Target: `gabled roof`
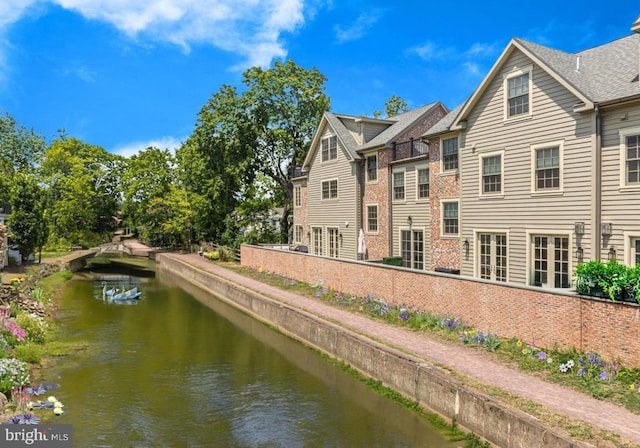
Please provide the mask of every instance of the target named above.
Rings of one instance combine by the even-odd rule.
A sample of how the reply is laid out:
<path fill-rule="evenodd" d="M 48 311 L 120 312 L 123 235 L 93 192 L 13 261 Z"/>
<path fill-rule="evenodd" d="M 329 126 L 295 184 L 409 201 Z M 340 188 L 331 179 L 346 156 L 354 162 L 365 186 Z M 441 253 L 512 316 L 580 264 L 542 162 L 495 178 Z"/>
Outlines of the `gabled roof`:
<path fill-rule="evenodd" d="M 418 120 L 432 110 L 439 106 L 445 107 L 439 102 L 435 102 L 386 119 L 379 119 L 342 114 L 336 114 L 328 112 L 324 113 L 313 139 L 308 153 L 302 167 L 306 171 L 310 163 L 319 144 L 320 139 L 326 126 L 330 126 L 347 153 L 347 157 L 351 160 L 355 160 L 362 159 L 361 151 L 383 146 L 390 146 L 400 134 L 405 131 Z M 343 119 L 358 121 L 365 121 L 376 123 L 386 124 L 388 127 L 375 137 L 361 146 L 344 124 Z"/>
<path fill-rule="evenodd" d="M 463 103 L 458 106 L 452 110 L 425 133 L 420 137 L 425 138 L 433 137 L 450 131 L 451 126 L 461 111 L 463 107 L 466 103 Z"/>
<path fill-rule="evenodd" d="M 568 53 L 521 39 L 513 38 L 480 85 L 469 99 L 452 127 L 458 126 L 473 108 L 488 86 L 514 51 L 519 50 L 577 97 L 586 109 L 593 108 L 595 103 L 611 102 L 640 94 L 638 79 L 640 35 L 634 34 L 603 45 L 575 53 Z M 640 16 L 634 25 L 640 30 Z"/>
<path fill-rule="evenodd" d="M 397 138 L 417 121 L 429 112 L 440 105 L 444 106 L 439 102 L 435 102 L 409 111 L 386 119 L 386 121 L 393 121 L 394 123 L 382 132 L 365 144 L 359 147 L 358 151 L 361 151 L 382 146 L 390 146 Z"/>

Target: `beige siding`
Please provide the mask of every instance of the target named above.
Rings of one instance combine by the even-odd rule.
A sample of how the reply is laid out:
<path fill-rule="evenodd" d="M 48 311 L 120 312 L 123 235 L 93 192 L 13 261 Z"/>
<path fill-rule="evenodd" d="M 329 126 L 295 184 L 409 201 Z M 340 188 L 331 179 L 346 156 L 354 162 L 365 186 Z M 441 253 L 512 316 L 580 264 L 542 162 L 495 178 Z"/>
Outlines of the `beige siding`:
<path fill-rule="evenodd" d="M 323 228 L 324 255 L 328 254 L 327 233 L 327 227 L 338 227 L 343 236 L 340 248 L 340 258 L 357 259 L 358 200 L 357 187 L 357 165 L 348 160 L 344 149 L 338 139 L 338 156 L 337 160 L 322 162 L 322 156 L 319 147 L 315 152 L 309 168 L 307 192 L 308 207 L 307 214 L 308 226 L 312 227 L 319 226 Z M 337 179 L 338 183 L 338 199 L 322 200 L 322 181 Z M 333 133 L 328 125 L 322 134 L 322 138 L 329 137 Z M 309 245 L 310 252 L 312 251 L 313 241 Z M 317 143 L 321 145 L 321 138 Z"/>
<path fill-rule="evenodd" d="M 362 129 L 362 123 L 357 122 L 353 119 L 345 118 L 341 118 L 340 120 L 343 124 L 347 130 L 349 130 L 354 138 L 359 144 L 363 144 Z"/>
<path fill-rule="evenodd" d="M 378 135 L 388 127 L 389 127 L 389 124 L 372 123 L 364 122 L 363 124 L 362 122 L 363 130 L 364 143 L 367 143 Z"/>
<path fill-rule="evenodd" d="M 505 63 L 502 72 L 498 73 L 468 117 L 467 128 L 461 146 L 461 206 L 462 240 L 467 239 L 472 243 L 469 256 L 462 259 L 462 273 L 472 275 L 474 271 L 475 256 L 473 242 L 474 228 L 508 233 L 509 281 L 524 283 L 527 269 L 526 231 L 534 229 L 570 235 L 570 249 L 575 267 L 575 239 L 572 235 L 574 221 L 584 221 L 588 227 L 581 243 L 587 260 L 591 252 L 590 234 L 591 196 L 589 185 L 591 177 L 592 117 L 588 114 L 573 113 L 573 107 L 579 100 L 537 65 L 533 65 L 532 80 L 532 116 L 516 121 L 504 122 L 503 76 L 515 67 L 528 67 L 533 63 L 517 50 Z M 563 146 L 562 193 L 543 195 L 532 194 L 532 145 L 561 141 Z M 480 155 L 503 150 L 503 194 L 492 198 L 480 196 Z"/>
<path fill-rule="evenodd" d="M 640 188 L 624 188 L 621 182 L 621 173 L 624 168 L 621 163 L 624 159 L 624 154 L 621 150 L 620 139 L 620 132 L 634 128 L 640 128 L 640 107 L 638 103 L 603 111 L 602 118 L 603 129 L 602 144 L 602 222 L 612 222 L 613 235 L 603 237 L 603 249 L 602 258 L 606 260 L 609 247 L 615 247 L 617 260 L 621 262 L 630 263 L 629 252 L 629 237 L 640 237 Z"/>
<path fill-rule="evenodd" d="M 424 233 L 424 257 L 425 269 L 430 269 L 429 262 L 429 255 L 431 250 L 430 241 L 430 222 L 431 218 L 429 202 L 428 198 L 418 200 L 417 193 L 417 167 L 428 167 L 428 161 L 423 160 L 416 163 L 408 163 L 400 165 L 394 165 L 391 171 L 404 171 L 405 175 L 405 201 L 392 201 L 392 230 L 391 234 L 392 242 L 392 254 L 395 256 L 401 256 L 400 237 L 400 230 L 409 230 L 407 219 L 410 215 L 412 219 L 411 229 L 415 230 L 422 230 Z M 393 176 L 390 181 L 393 186 Z M 393 198 L 393 190 L 391 195 Z"/>

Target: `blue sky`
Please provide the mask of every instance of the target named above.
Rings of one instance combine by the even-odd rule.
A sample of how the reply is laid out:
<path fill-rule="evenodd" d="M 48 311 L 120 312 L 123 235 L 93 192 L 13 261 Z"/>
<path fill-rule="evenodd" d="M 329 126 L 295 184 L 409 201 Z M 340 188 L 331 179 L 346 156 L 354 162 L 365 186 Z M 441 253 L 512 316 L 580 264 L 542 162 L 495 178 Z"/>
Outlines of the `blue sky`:
<path fill-rule="evenodd" d="M 384 109 L 384 101 L 394 94 L 403 97 L 412 108 L 438 100 L 453 109 L 474 91 L 512 37 L 518 37 L 572 53 L 631 34 L 630 27 L 640 12 L 635 2 L 618 0 L 590 1 L 484 2 L 461 0 L 455 2 L 352 0 L 1 0 L 0 5 L 0 113 L 9 112 L 21 124 L 38 131 L 50 142 L 60 129 L 84 141 L 127 156 L 150 146 L 173 149 L 192 132 L 198 111 L 223 83 L 241 87 L 242 71 L 253 65 L 267 67 L 277 60 L 291 59 L 305 68 L 317 67 L 328 79 L 327 91 L 334 112 L 361 115 Z"/>

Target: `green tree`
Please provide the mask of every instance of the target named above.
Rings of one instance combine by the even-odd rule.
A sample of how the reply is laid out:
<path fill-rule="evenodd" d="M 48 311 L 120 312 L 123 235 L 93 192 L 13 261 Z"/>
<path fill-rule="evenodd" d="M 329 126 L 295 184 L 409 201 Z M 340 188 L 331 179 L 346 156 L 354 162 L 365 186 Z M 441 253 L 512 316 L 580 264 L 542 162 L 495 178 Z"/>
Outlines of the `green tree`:
<path fill-rule="evenodd" d="M 189 192 L 189 197 L 193 212 L 192 226 L 197 240 L 208 239 L 219 241 L 228 227 L 224 221 L 232 215 L 238 203 L 242 198 L 243 189 L 254 182 L 255 165 L 254 150 L 257 144 L 256 128 L 251 119 L 246 97 L 239 95 L 234 87 L 225 85 L 212 96 L 199 112 L 194 132 L 176 153 L 182 186 Z"/>
<path fill-rule="evenodd" d="M 284 197 L 281 225 L 281 242 L 290 240 L 290 212 L 293 199 L 293 186 L 291 180 L 299 170 L 305 158 L 315 131 L 324 112 L 329 111 L 330 101 L 324 92 L 326 78 L 317 68 L 305 69 L 288 60 L 284 63 L 277 62 L 267 70 L 257 67 L 250 68 L 244 74 L 243 84 L 248 88 L 244 94 L 248 99 L 253 121 L 257 127 L 258 139 L 255 149 L 255 155 L 259 171 L 274 180 L 277 191 L 272 192 L 273 197 Z"/>
<path fill-rule="evenodd" d="M 30 255 L 34 253 L 36 249 L 41 249 L 47 236 L 46 228 L 43 224 L 45 207 L 44 192 L 34 175 L 19 172 L 15 174 L 10 194 L 10 202 L 12 206 L 12 212 L 9 218 L 9 222 L 13 244 L 18 248 L 23 262 L 27 262 Z"/>
<path fill-rule="evenodd" d="M 117 214 L 119 206 L 119 174 L 122 169 L 122 157 L 106 152 L 103 148 L 85 143 L 75 138 L 56 139 L 47 149 L 40 168 L 40 172 L 49 192 L 48 217 L 50 221 L 52 244 L 57 247 L 67 247 L 75 245 L 84 245 L 91 246 L 105 241 L 108 237 L 108 232 L 114 230 L 115 226 L 113 216 Z"/>
<path fill-rule="evenodd" d="M 385 112 L 387 117 L 390 117 L 409 111 L 409 109 L 406 101 L 397 95 L 393 95 L 385 101 Z M 379 118 L 383 113 L 377 109 L 373 114 L 374 118 Z"/>

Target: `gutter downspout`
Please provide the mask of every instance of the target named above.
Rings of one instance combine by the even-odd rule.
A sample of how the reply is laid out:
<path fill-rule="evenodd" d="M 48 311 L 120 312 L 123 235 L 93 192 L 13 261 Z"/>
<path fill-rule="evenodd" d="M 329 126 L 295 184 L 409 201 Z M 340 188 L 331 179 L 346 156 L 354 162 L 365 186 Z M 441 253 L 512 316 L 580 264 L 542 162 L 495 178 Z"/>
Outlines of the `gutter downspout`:
<path fill-rule="evenodd" d="M 592 245 L 593 249 L 592 260 L 601 260 L 601 252 L 602 246 L 601 241 L 602 237 L 601 233 L 602 213 L 602 120 L 600 108 L 596 103 L 594 116 L 595 138 L 593 146 L 593 152 L 592 157 L 593 165 L 592 170 L 591 183 L 594 187 L 592 197 L 592 208 L 591 225 L 593 238 Z"/>

